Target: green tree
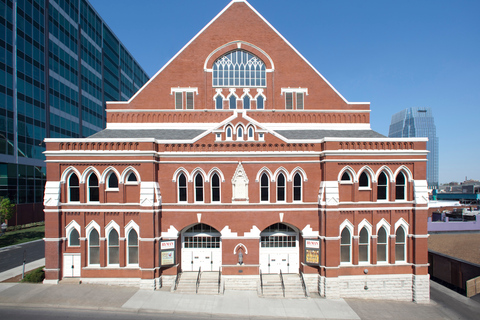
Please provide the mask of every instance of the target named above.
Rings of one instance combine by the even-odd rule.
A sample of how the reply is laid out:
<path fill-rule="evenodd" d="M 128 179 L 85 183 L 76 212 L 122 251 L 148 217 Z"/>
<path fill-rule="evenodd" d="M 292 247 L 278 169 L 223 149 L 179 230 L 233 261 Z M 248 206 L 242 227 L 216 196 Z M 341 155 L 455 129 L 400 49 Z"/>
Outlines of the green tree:
<path fill-rule="evenodd" d="M 7 220 L 12 218 L 15 211 L 15 205 L 11 202 L 9 198 L 4 197 L 0 197 L 0 222 Z"/>

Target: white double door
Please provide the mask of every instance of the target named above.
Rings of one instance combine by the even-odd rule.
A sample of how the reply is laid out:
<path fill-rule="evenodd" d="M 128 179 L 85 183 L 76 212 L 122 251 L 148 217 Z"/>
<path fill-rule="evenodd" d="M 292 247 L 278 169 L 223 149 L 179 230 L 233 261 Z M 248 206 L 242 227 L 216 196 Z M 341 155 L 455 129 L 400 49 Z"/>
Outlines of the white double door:
<path fill-rule="evenodd" d="M 268 250 L 261 250 L 260 257 L 260 264 L 261 272 L 264 273 L 278 274 L 280 271 L 285 274 L 286 273 L 298 273 L 299 267 L 299 259 L 298 250 L 295 252 L 284 252 L 276 251 L 271 249 L 267 251 Z"/>
<path fill-rule="evenodd" d="M 201 249 L 197 248 L 193 249 L 186 249 L 184 248 L 182 252 L 182 271 L 198 271 L 200 267 L 202 271 L 218 271 L 221 265 L 221 260 L 222 256 L 221 249 L 217 248 L 209 249 Z"/>
<path fill-rule="evenodd" d="M 80 277 L 81 275 L 81 255 L 79 254 L 64 254 L 63 261 L 63 277 Z"/>

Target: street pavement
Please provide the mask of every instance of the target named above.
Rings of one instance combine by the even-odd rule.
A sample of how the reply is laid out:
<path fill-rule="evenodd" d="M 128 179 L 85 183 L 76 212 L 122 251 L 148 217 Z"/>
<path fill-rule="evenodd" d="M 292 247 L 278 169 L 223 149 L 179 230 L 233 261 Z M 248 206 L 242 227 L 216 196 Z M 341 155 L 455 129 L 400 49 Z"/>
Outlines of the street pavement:
<path fill-rule="evenodd" d="M 25 252 L 26 263 L 34 262 L 45 257 L 45 250 L 44 243 L 43 239 L 39 240 L 33 241 L 26 243 L 20 244 L 7 247 L 0 248 L 0 273 L 22 265 L 23 264 L 24 252 Z"/>

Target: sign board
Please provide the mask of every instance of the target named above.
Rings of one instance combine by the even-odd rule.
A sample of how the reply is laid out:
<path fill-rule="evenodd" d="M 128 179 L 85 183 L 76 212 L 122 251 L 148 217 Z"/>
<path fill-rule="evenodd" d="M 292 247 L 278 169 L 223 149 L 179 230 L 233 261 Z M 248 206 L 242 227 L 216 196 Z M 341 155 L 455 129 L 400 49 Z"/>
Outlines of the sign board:
<path fill-rule="evenodd" d="M 166 241 L 161 241 L 160 244 L 160 265 L 163 266 L 168 266 L 175 265 L 175 253 L 176 255 L 175 249 L 175 245 L 176 241 L 174 240 L 168 240 Z"/>
<path fill-rule="evenodd" d="M 316 239 L 305 239 L 305 244 L 304 248 L 305 252 L 305 264 L 315 266 L 319 266 L 320 264 L 320 240 Z"/>

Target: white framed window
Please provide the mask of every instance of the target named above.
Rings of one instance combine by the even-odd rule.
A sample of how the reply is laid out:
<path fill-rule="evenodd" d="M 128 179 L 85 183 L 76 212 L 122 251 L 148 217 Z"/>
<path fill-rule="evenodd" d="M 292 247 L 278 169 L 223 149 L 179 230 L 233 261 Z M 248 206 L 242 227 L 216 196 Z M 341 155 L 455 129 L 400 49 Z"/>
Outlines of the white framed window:
<path fill-rule="evenodd" d="M 406 234 L 405 230 L 403 226 L 399 226 L 396 231 L 395 236 L 396 234 L 395 241 L 395 261 L 398 262 L 405 262 L 406 260 Z"/>
<path fill-rule="evenodd" d="M 226 131 L 226 140 L 228 141 L 233 139 L 233 130 L 231 126 L 227 126 Z"/>
<path fill-rule="evenodd" d="M 70 232 L 68 236 L 68 246 L 73 247 L 79 247 L 80 245 L 80 236 L 79 231 L 75 228 L 71 228 Z"/>
<path fill-rule="evenodd" d="M 127 265 L 137 265 L 139 264 L 139 260 L 138 239 L 138 234 L 136 230 L 132 228 L 128 233 L 127 240 Z"/>
<path fill-rule="evenodd" d="M 388 262 L 388 234 L 384 226 L 381 226 L 377 233 L 377 263 L 386 262 Z"/>
<path fill-rule="evenodd" d="M 88 241 L 88 264 L 91 265 L 99 265 L 100 263 L 100 239 L 98 231 L 94 228 L 92 228 L 89 234 Z"/>
<path fill-rule="evenodd" d="M 265 173 L 264 172 L 261 176 L 260 181 L 260 201 L 263 202 L 268 202 L 269 200 L 269 178 L 267 174 Z"/>
<path fill-rule="evenodd" d="M 175 109 L 179 110 L 186 109 L 194 109 L 194 98 L 195 94 L 198 95 L 198 88 L 194 88 L 190 87 L 186 88 L 176 87 L 178 88 L 171 88 L 171 92 L 174 96 L 174 101 Z"/>
<path fill-rule="evenodd" d="M 108 238 L 108 244 L 107 242 L 108 248 L 108 265 L 119 265 L 119 236 L 118 231 L 113 228 L 112 228 L 109 233 Z"/>
<path fill-rule="evenodd" d="M 247 130 L 248 132 L 248 139 L 249 141 L 254 140 L 254 130 L 253 126 L 249 126 Z"/>
<path fill-rule="evenodd" d="M 199 173 L 197 173 L 194 180 L 195 188 L 195 202 L 203 202 L 204 200 L 204 189 L 203 176 Z"/>
<path fill-rule="evenodd" d="M 277 202 L 285 202 L 286 200 L 286 182 L 285 175 L 282 173 L 280 173 L 277 178 Z"/>
<path fill-rule="evenodd" d="M 211 201 L 214 202 L 219 202 L 221 201 L 221 197 L 220 190 L 221 192 L 220 185 L 220 179 L 218 174 L 216 173 L 214 173 L 211 178 Z"/>
<path fill-rule="evenodd" d="M 98 178 L 95 173 L 92 172 L 89 177 L 88 180 L 88 186 L 87 184 L 88 190 L 88 201 L 91 202 L 99 202 L 99 185 Z"/>
<path fill-rule="evenodd" d="M 213 87 L 266 87 L 266 67 L 263 61 L 251 53 L 244 50 L 239 49 L 227 53 L 216 60 L 213 65 L 212 70 L 213 71 L 212 82 Z"/>
<path fill-rule="evenodd" d="M 281 94 L 285 96 L 285 109 L 288 110 L 303 110 L 304 108 L 304 99 L 305 95 L 308 95 L 308 89 L 306 88 L 281 88 Z"/>
<path fill-rule="evenodd" d="M 353 261 L 351 259 L 352 255 L 351 252 L 352 242 L 352 238 L 351 233 L 348 227 L 345 226 L 342 231 L 341 233 L 340 252 L 340 260 L 341 264 L 349 264 Z"/>
<path fill-rule="evenodd" d="M 396 177 L 395 191 L 396 200 L 406 200 L 406 180 L 405 175 L 403 172 L 399 172 Z"/>
<path fill-rule="evenodd" d="M 184 173 L 181 173 L 178 178 L 178 201 L 181 202 L 186 202 L 187 200 L 187 181 L 186 177 Z"/>
<path fill-rule="evenodd" d="M 303 110 L 304 108 L 304 92 L 296 92 L 296 109 L 299 110 Z"/>
<path fill-rule="evenodd" d="M 352 182 L 352 178 L 351 173 L 347 170 L 345 171 L 344 171 L 341 177 L 340 183 L 343 184 L 351 184 Z"/>
<path fill-rule="evenodd" d="M 238 126 L 237 131 L 236 140 L 238 141 L 242 141 L 244 140 L 243 133 L 243 128 L 242 126 Z"/>
<path fill-rule="evenodd" d="M 296 201 L 302 201 L 302 178 L 301 174 L 297 172 L 294 176 L 293 181 L 293 200 Z"/>
<path fill-rule="evenodd" d="M 264 103 L 265 99 L 262 95 L 258 95 L 256 99 L 256 108 L 259 110 L 263 110 L 264 108 Z"/>
<path fill-rule="evenodd" d="M 288 110 L 292 110 L 293 108 L 293 92 L 286 92 L 285 95 L 285 109 Z"/>
<path fill-rule="evenodd" d="M 250 109 L 250 107 L 251 97 L 247 94 L 245 94 L 243 98 L 243 109 Z"/>
<path fill-rule="evenodd" d="M 237 98 L 235 94 L 231 94 L 229 98 L 229 109 L 237 109 Z"/>
<path fill-rule="evenodd" d="M 78 176 L 74 173 L 72 173 L 68 179 L 68 202 L 80 202 L 80 196 L 79 198 L 80 193 L 80 189 Z"/>
<path fill-rule="evenodd" d="M 369 174 L 368 174 L 364 171 L 360 174 L 359 181 L 359 188 L 362 189 L 370 189 L 370 182 L 371 180 Z"/>
<path fill-rule="evenodd" d="M 381 172 L 379 176 L 378 175 L 377 186 L 377 200 L 388 200 L 388 183 L 387 174 L 386 176 L 385 172 Z"/>
<path fill-rule="evenodd" d="M 362 263 L 368 263 L 370 260 L 370 238 L 369 233 L 366 227 L 363 227 L 360 232 L 359 235 L 359 262 Z"/>
<path fill-rule="evenodd" d="M 126 178 L 125 184 L 130 185 L 134 185 L 138 184 L 138 180 L 136 174 L 132 171 L 129 173 L 127 173 Z"/>
<path fill-rule="evenodd" d="M 113 172 L 111 172 L 107 179 L 107 188 L 106 186 L 107 191 L 118 191 L 119 188 L 118 183 L 118 179 L 117 175 Z"/>

